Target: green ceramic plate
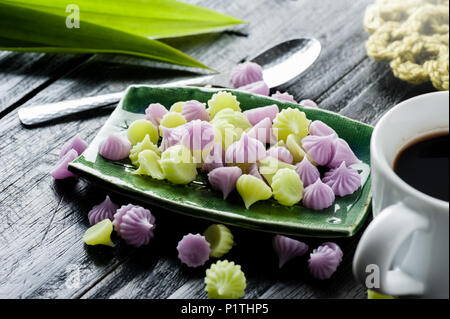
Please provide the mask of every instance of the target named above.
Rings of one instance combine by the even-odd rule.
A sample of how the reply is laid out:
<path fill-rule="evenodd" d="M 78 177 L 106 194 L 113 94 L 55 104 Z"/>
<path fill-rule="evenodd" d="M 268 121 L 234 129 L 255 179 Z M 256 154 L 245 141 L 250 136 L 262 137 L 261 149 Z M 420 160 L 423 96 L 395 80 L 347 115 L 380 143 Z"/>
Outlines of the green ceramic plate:
<path fill-rule="evenodd" d="M 125 134 L 127 126 L 136 119 L 144 117 L 144 110 L 151 103 L 159 102 L 169 108 L 174 102 L 194 99 L 206 103 L 218 89 L 186 87 L 166 88 L 146 86 L 132 86 L 127 91 L 123 99 L 85 152 L 69 166 L 70 170 L 82 177 L 108 189 L 172 211 L 217 222 L 264 231 L 303 236 L 334 237 L 351 237 L 361 226 L 367 214 L 371 198 L 370 182 L 369 147 L 372 127 L 328 111 L 300 107 L 295 104 L 279 102 L 270 98 L 227 89 L 237 96 L 243 110 L 259 107 L 276 103 L 281 109 L 289 107 L 297 107 L 304 111 L 309 119 L 322 121 L 334 128 L 339 135 L 347 141 L 356 154 L 363 162 L 358 168 L 363 178 L 363 186 L 353 194 L 337 199 L 332 207 L 321 211 L 316 211 L 305 208 L 299 204 L 289 207 L 282 206 L 272 199 L 255 203 L 247 211 L 242 200 L 237 192 L 233 192 L 226 201 L 219 193 L 208 186 L 206 175 L 199 174 L 198 180 L 188 185 L 176 185 L 166 181 L 158 181 L 146 176 L 138 176 L 131 174 L 132 168 L 128 160 L 116 162 L 108 161 L 97 155 L 98 144 L 111 133 Z"/>

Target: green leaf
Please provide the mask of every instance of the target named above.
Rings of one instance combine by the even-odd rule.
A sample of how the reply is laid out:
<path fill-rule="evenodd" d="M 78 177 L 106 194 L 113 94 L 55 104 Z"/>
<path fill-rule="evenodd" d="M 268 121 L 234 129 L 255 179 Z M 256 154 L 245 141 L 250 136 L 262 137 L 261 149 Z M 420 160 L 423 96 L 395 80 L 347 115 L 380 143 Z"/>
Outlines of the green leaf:
<path fill-rule="evenodd" d="M 110 0 L 106 1 L 76 0 L 76 4 L 80 10 L 80 17 L 81 23 L 91 23 L 106 26 L 118 30 L 148 37 L 153 39 L 198 34 L 222 29 L 231 25 L 243 23 L 243 21 L 230 16 L 197 6 L 171 0 Z M 70 14 L 65 11 L 69 2 L 65 0 L 6 0 L 5 2 L 19 6 L 66 17 Z"/>
<path fill-rule="evenodd" d="M 139 34 L 135 34 L 101 25 L 83 21 L 81 27 L 70 29 L 65 26 L 67 15 L 58 15 L 18 5 L 13 5 L 11 0 L 0 4 L 0 48 L 8 50 L 48 52 L 95 53 L 117 53 L 128 54 L 191 67 L 209 68 L 196 60 L 164 43 Z"/>

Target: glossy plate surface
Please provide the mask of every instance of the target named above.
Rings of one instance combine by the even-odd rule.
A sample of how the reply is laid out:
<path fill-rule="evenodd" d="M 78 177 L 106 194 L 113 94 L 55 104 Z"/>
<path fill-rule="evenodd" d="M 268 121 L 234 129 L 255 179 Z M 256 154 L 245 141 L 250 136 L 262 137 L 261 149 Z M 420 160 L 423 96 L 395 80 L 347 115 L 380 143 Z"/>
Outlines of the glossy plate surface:
<path fill-rule="evenodd" d="M 372 127 L 328 111 L 316 109 L 304 108 L 295 104 L 279 102 L 270 98 L 226 89 L 236 95 L 243 111 L 249 109 L 276 103 L 280 108 L 297 107 L 304 111 L 310 120 L 321 120 L 336 130 L 339 136 L 346 140 L 363 164 L 357 167 L 363 179 L 363 186 L 353 194 L 343 197 L 336 197 L 336 201 L 330 208 L 320 211 L 316 211 L 305 208 L 300 204 L 289 207 L 281 206 L 273 199 L 254 203 L 248 211 L 236 190 L 224 201 L 220 193 L 208 186 L 206 174 L 199 174 L 197 180 L 187 185 L 176 185 L 166 181 L 159 181 L 146 176 L 139 176 L 131 174 L 134 169 L 128 159 L 116 162 L 106 160 L 97 154 L 99 143 L 110 134 L 114 133 L 125 136 L 128 125 L 135 120 L 143 118 L 146 107 L 151 103 L 160 103 L 169 108 L 175 102 L 195 99 L 206 103 L 218 89 L 186 87 L 167 88 L 147 86 L 131 86 L 120 103 L 84 153 L 70 165 L 69 169 L 78 175 L 107 189 L 172 211 L 217 222 L 269 232 L 302 236 L 331 237 L 348 237 L 353 235 L 362 225 L 367 215 L 371 199 L 370 170 L 370 153 L 369 149 Z"/>

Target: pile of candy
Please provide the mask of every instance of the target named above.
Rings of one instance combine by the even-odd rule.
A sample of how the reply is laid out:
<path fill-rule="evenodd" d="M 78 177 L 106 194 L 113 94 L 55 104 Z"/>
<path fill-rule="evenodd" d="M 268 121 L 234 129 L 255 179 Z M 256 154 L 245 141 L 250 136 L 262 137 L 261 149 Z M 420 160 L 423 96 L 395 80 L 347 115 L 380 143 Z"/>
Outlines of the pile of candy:
<path fill-rule="evenodd" d="M 83 241 L 88 245 L 103 245 L 114 247 L 111 237 L 113 230 L 128 244 L 135 247 L 146 245 L 154 237 L 155 218 L 150 211 L 142 207 L 130 204 L 119 207 L 107 196 L 103 202 L 93 207 L 88 214 L 89 221 L 92 226 L 84 232 Z M 211 258 L 220 258 L 229 252 L 235 243 L 231 231 L 223 224 L 213 224 L 208 227 L 203 234 L 194 234 L 190 233 L 182 237 L 177 246 L 178 259 L 188 267 L 201 267 Z M 236 299 L 245 296 L 246 279 L 241 266 L 227 260 L 220 260 L 211 265 L 206 271 L 205 284 L 209 298 L 220 299 Z M 322 280 L 330 278 L 337 268 L 342 260 L 343 252 L 336 243 L 327 242 L 313 250 L 308 261 L 308 266 L 311 273 L 315 278 Z M 279 268 L 293 258 L 305 255 L 309 249 L 308 244 L 277 234 L 273 239 L 273 247 L 279 258 Z"/>

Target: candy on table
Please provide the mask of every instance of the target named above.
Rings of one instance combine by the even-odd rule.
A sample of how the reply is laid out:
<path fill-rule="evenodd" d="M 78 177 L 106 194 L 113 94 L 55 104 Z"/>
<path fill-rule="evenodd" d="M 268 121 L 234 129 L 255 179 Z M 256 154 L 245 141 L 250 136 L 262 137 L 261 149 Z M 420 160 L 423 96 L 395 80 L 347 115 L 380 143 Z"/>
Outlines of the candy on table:
<path fill-rule="evenodd" d="M 294 258 L 304 255 L 309 249 L 308 245 L 300 241 L 292 239 L 288 237 L 280 235 L 275 235 L 272 242 L 274 250 L 278 256 L 279 260 L 279 268 L 283 267 L 284 264 Z"/>
<path fill-rule="evenodd" d="M 159 135 L 157 127 L 153 123 L 149 121 L 144 119 L 134 121 L 127 129 L 127 134 L 128 138 L 132 145 L 135 145 L 140 142 L 144 139 L 146 135 L 149 135 L 150 141 L 155 144 L 159 141 Z"/>
<path fill-rule="evenodd" d="M 298 174 L 294 170 L 287 168 L 282 168 L 276 172 L 272 179 L 271 187 L 272 187 L 273 196 L 281 205 L 288 206 L 292 206 L 297 203 L 302 199 L 303 189 L 303 184 Z"/>
<path fill-rule="evenodd" d="M 114 219 L 114 215 L 119 207 L 119 206 L 112 202 L 108 195 L 107 197 L 106 195 L 106 199 L 101 203 L 95 206 L 90 210 L 88 214 L 88 218 L 91 226 L 105 219 L 108 219 L 112 221 Z"/>
<path fill-rule="evenodd" d="M 200 102 L 196 100 L 189 100 L 191 101 L 186 101 L 182 107 L 182 110 L 181 115 L 183 115 L 187 122 L 194 120 L 209 121 L 210 119 L 209 114 L 206 109 L 206 104 Z"/>
<path fill-rule="evenodd" d="M 152 103 L 146 108 L 145 113 L 146 114 L 145 118 L 149 121 L 151 121 L 154 125 L 159 126 L 161 120 L 168 111 L 167 110 L 162 104 L 158 103 Z"/>
<path fill-rule="evenodd" d="M 116 231 L 121 238 L 124 239 L 127 244 L 136 247 L 148 244 L 154 235 L 155 222 L 155 218 L 150 211 L 142 207 L 130 204 L 127 204 L 118 209 L 114 216 L 113 224 Z"/>
<path fill-rule="evenodd" d="M 273 132 L 272 126 L 272 122 L 269 117 L 267 117 L 260 121 L 247 132 L 247 135 L 260 141 L 264 144 L 274 144 L 277 140 Z"/>
<path fill-rule="evenodd" d="M 227 123 L 232 124 L 235 129 L 240 128 L 241 130 L 245 130 L 252 127 L 252 126 L 245 115 L 241 112 L 239 111 L 235 111 L 230 108 L 226 108 L 217 112 L 214 118 L 211 122 L 212 125 L 218 121 L 223 120 L 225 120 Z"/>
<path fill-rule="evenodd" d="M 334 134 L 338 135 L 337 134 L 333 129 L 323 122 L 319 120 L 316 120 L 311 122 L 309 128 L 309 132 L 311 135 L 322 136 L 330 135 Z"/>
<path fill-rule="evenodd" d="M 121 160 L 126 158 L 130 155 L 131 145 L 129 141 L 122 138 L 113 134 L 111 134 L 99 144 L 98 153 L 103 157 L 110 160 Z"/>
<path fill-rule="evenodd" d="M 309 99 L 305 99 L 301 101 L 298 103 L 302 106 L 312 108 L 318 108 L 318 105 L 313 101 Z"/>
<path fill-rule="evenodd" d="M 161 152 L 157 146 L 158 145 L 156 145 L 150 141 L 150 138 L 147 134 L 143 140 L 132 147 L 129 157 L 133 165 L 137 166 L 139 162 L 138 163 L 138 159 L 139 153 L 145 150 L 151 150 L 155 152 L 156 154 L 160 156 Z"/>
<path fill-rule="evenodd" d="M 181 113 L 175 112 L 167 112 L 163 117 L 160 122 L 160 126 L 162 126 L 168 128 L 174 128 L 184 124 L 187 122 L 185 118 Z M 163 137 L 163 132 L 161 129 L 161 134 Z"/>
<path fill-rule="evenodd" d="M 293 163 L 293 156 L 285 146 L 274 146 L 276 147 L 271 147 L 266 153 L 267 156 L 271 156 L 280 160 L 286 163 L 291 164 Z"/>
<path fill-rule="evenodd" d="M 236 188 L 237 179 L 242 175 L 242 171 L 239 167 L 233 166 L 230 167 L 220 167 L 215 169 L 208 173 L 208 180 L 211 185 L 214 189 L 220 190 L 223 194 L 223 199 L 226 199 L 231 192 Z"/>
<path fill-rule="evenodd" d="M 233 236 L 231 232 L 225 225 L 221 224 L 213 224 L 208 227 L 203 234 L 208 242 L 210 243 L 210 250 L 211 248 L 210 255 L 212 257 L 219 258 L 229 252 L 234 244 Z"/>
<path fill-rule="evenodd" d="M 116 246 L 111 240 L 111 234 L 113 230 L 113 225 L 110 219 L 104 219 L 87 229 L 83 237 L 83 241 L 88 245 L 104 245 L 112 247 Z"/>
<path fill-rule="evenodd" d="M 324 177 L 323 182 L 332 188 L 336 196 L 345 196 L 354 193 L 361 185 L 361 178 L 357 170 L 350 168 L 346 166 L 345 160 L 339 167 L 326 172 Z"/>
<path fill-rule="evenodd" d="M 338 256 L 340 255 L 328 245 L 322 245 L 317 248 L 313 250 L 308 261 L 308 266 L 311 273 L 315 278 L 322 280 L 330 278 L 337 268 L 342 260 L 342 256 Z"/>
<path fill-rule="evenodd" d="M 240 106 L 239 107 L 240 103 L 241 102 L 237 101 L 236 96 L 235 96 L 228 92 L 224 91 L 220 91 L 220 92 L 215 93 L 207 103 L 209 107 L 208 110 L 211 120 L 214 119 L 215 115 L 220 111 L 226 108 L 230 108 L 234 111 L 238 111 L 239 112 L 241 111 Z"/>
<path fill-rule="evenodd" d="M 223 167 L 224 165 L 224 152 L 222 146 L 222 144 L 220 143 L 215 142 L 209 152 L 208 152 L 206 157 L 202 166 L 202 171 L 207 172 L 209 172 L 216 168 Z"/>
<path fill-rule="evenodd" d="M 326 246 L 332 249 L 335 253 L 340 263 L 342 261 L 343 253 L 343 252 L 339 246 L 336 243 L 332 242 L 326 242 L 322 244 L 322 246 Z"/>
<path fill-rule="evenodd" d="M 369 289 L 367 291 L 368 299 L 398 299 L 398 297 L 391 296 L 382 294 Z"/>
<path fill-rule="evenodd" d="M 260 122 L 261 121 L 268 117 L 271 123 L 275 118 L 279 112 L 279 107 L 275 104 L 256 108 L 245 111 L 243 113 L 247 118 L 250 123 L 254 126 Z"/>
<path fill-rule="evenodd" d="M 50 173 L 53 178 L 56 179 L 63 179 L 71 177 L 77 177 L 77 176 L 68 170 L 68 167 L 69 163 L 76 159 L 79 155 L 75 149 L 71 149 L 63 156 L 53 168 Z"/>
<path fill-rule="evenodd" d="M 144 150 L 138 154 L 138 160 L 139 168 L 131 173 L 133 174 L 138 175 L 146 175 L 158 180 L 164 180 L 165 176 L 160 164 L 160 156 L 152 150 Z"/>
<path fill-rule="evenodd" d="M 218 261 L 209 268 L 206 272 L 205 282 L 206 286 L 205 291 L 207 292 L 210 299 L 237 299 L 243 297 L 245 293 L 246 283 L 246 279 L 244 274 L 241 269 L 241 266 L 227 260 Z"/>
<path fill-rule="evenodd" d="M 306 156 L 305 156 L 301 162 L 296 164 L 296 171 L 303 183 L 304 187 L 306 187 L 312 184 L 319 178 L 320 178 L 320 173 L 317 168 L 317 167 L 312 164 L 311 163 Z"/>
<path fill-rule="evenodd" d="M 243 200 L 247 209 L 256 202 L 261 200 L 265 200 L 269 199 L 272 195 L 272 191 L 270 187 L 265 183 L 261 180 L 251 175 L 243 175 L 238 178 L 236 185 L 236 188 Z"/>
<path fill-rule="evenodd" d="M 281 111 L 276 117 L 273 122 L 273 128 L 278 139 L 279 140 L 286 141 L 288 135 L 293 134 L 300 137 L 302 139 L 308 135 L 309 120 L 306 117 L 305 113 L 300 111 L 299 109 L 288 108 Z"/>
<path fill-rule="evenodd" d="M 268 96 L 270 92 L 270 89 L 266 83 L 262 80 L 261 81 L 253 82 L 238 88 L 239 91 L 242 91 L 265 96 Z"/>
<path fill-rule="evenodd" d="M 305 149 L 307 153 L 314 161 L 320 165 L 325 166 L 329 164 L 332 159 L 334 155 L 335 151 L 335 142 L 338 136 L 334 135 L 318 136 L 309 135 L 302 140 L 302 145 L 304 149 Z"/>
<path fill-rule="evenodd" d="M 263 80 L 263 72 L 261 66 L 256 63 L 252 62 L 245 62 L 237 65 L 232 71 L 230 78 L 230 85 L 234 88 L 239 88 L 248 84 Z"/>
<path fill-rule="evenodd" d="M 284 102 L 288 102 L 297 104 L 297 103 L 292 95 L 291 95 L 287 92 L 282 93 L 278 91 L 275 92 L 277 93 L 272 94 L 271 97 L 277 100 Z"/>
<path fill-rule="evenodd" d="M 234 143 L 229 146 L 225 153 L 225 163 L 231 163 L 242 164 L 253 163 L 260 159 L 266 157 L 266 149 L 264 145 L 259 141 L 255 139 L 250 137 L 245 133 L 243 133 L 239 141 Z"/>
<path fill-rule="evenodd" d="M 175 103 L 170 107 L 169 111 L 174 112 L 182 113 L 180 112 L 182 112 L 182 108 L 185 102 L 186 101 L 180 101 Z"/>
<path fill-rule="evenodd" d="M 310 208 L 316 210 L 321 210 L 330 207 L 333 203 L 335 199 L 335 195 L 331 187 L 325 184 L 318 178 L 315 183 L 311 184 L 304 189 L 302 202 L 305 207 Z"/>
<path fill-rule="evenodd" d="M 333 156 L 329 163 L 328 162 L 328 167 L 333 168 L 339 167 L 342 163 L 343 162 L 345 161 L 347 166 L 353 165 L 361 162 L 356 156 L 351 149 L 347 142 L 341 138 L 337 138 L 339 139 L 335 140 L 334 147 L 334 151 Z"/>
<path fill-rule="evenodd" d="M 59 157 L 61 158 L 68 153 L 72 149 L 76 151 L 78 155 L 81 155 L 88 146 L 88 144 L 77 134 L 63 145 L 60 151 Z"/>
<path fill-rule="evenodd" d="M 197 176 L 197 166 L 194 162 L 191 153 L 185 146 L 181 145 L 174 145 L 163 152 L 161 156 L 160 164 L 163 172 L 166 179 L 173 183 L 178 184 L 187 184 L 193 181 Z"/>
<path fill-rule="evenodd" d="M 271 185 L 273 177 L 279 169 L 286 168 L 288 168 L 292 170 L 295 170 L 295 166 L 281 161 L 272 157 L 268 156 L 258 161 L 259 167 L 259 173 L 262 175 L 269 185 Z"/>
<path fill-rule="evenodd" d="M 210 251 L 210 244 L 205 238 L 205 237 L 199 234 L 195 234 L 191 234 L 186 235 L 179 241 L 177 246 L 178 256 L 181 262 L 185 264 L 190 267 L 196 267 L 201 266 L 209 259 Z"/>
<path fill-rule="evenodd" d="M 254 176 L 263 181 L 265 181 L 259 172 L 259 170 L 258 163 L 254 162 L 250 167 L 248 171 L 248 174 Z"/>

